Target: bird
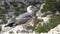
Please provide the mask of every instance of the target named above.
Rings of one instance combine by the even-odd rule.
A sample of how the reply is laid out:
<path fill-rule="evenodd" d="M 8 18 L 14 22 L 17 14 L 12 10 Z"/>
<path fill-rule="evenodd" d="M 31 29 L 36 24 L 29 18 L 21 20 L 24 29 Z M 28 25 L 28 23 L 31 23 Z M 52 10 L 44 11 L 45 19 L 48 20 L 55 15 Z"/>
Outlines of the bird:
<path fill-rule="evenodd" d="M 28 20 L 32 18 L 37 9 L 35 6 L 31 5 L 27 7 L 27 12 L 23 13 L 24 14 L 21 14 L 15 18 L 16 21 L 12 23 L 9 23 L 7 26 L 13 25 L 14 26 L 22 24 L 25 24 Z"/>
<path fill-rule="evenodd" d="M 35 6 L 31 5 L 27 7 L 27 12 L 19 15 L 16 19 L 15 25 L 16 23 L 16 25 L 19 24 L 23 24 L 27 22 L 28 20 L 32 18 L 35 12 L 36 8 Z"/>

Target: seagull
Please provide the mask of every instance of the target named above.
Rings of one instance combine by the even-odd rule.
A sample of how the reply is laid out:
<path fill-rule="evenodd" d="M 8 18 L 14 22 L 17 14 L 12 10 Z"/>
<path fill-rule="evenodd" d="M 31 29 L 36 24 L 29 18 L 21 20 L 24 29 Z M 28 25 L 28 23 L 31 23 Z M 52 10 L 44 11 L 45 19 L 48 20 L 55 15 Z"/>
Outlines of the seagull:
<path fill-rule="evenodd" d="M 27 12 L 26 12 L 22 14 L 21 14 L 15 18 L 16 20 L 16 21 L 7 25 L 8 26 L 10 26 L 12 23 L 14 27 L 14 25 L 17 26 L 15 25 L 25 24 L 28 20 L 32 18 L 37 9 L 35 6 L 31 5 L 27 7 Z"/>
<path fill-rule="evenodd" d="M 27 22 L 28 20 L 32 18 L 35 12 L 36 8 L 37 7 L 31 5 L 27 7 L 27 12 L 19 15 L 16 19 L 16 20 L 15 24 L 18 25 L 19 24 L 23 24 Z"/>

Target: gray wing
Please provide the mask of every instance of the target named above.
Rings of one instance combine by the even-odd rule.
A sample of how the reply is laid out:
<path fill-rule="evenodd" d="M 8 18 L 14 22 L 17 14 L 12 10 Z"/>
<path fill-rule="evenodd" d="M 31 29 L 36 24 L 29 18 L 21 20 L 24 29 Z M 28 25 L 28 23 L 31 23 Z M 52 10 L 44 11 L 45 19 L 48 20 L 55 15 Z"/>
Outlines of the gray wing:
<path fill-rule="evenodd" d="M 25 13 L 18 16 L 18 18 L 20 19 L 16 20 L 15 24 L 23 24 L 27 22 L 28 20 L 32 18 L 32 17 L 29 13 Z"/>
<path fill-rule="evenodd" d="M 31 14 L 27 13 L 23 13 L 25 14 L 21 14 L 17 17 L 19 18 L 23 18 L 32 17 Z"/>

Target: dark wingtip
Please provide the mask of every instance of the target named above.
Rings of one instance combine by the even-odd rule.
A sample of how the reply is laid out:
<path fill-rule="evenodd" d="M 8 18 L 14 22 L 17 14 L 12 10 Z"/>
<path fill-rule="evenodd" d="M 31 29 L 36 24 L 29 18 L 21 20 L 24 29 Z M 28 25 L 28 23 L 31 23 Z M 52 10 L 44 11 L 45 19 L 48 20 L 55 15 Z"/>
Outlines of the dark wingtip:
<path fill-rule="evenodd" d="M 11 23 L 5 26 L 6 27 L 13 27 L 13 23 Z"/>

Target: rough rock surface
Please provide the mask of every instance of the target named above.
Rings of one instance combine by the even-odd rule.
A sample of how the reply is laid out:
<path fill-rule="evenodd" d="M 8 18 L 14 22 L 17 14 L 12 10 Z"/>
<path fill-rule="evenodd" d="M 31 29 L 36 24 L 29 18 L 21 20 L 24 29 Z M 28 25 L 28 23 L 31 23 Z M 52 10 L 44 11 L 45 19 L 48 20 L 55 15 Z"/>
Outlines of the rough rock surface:
<path fill-rule="evenodd" d="M 49 31 L 47 32 L 49 33 L 40 33 L 43 34 L 60 34 L 60 24 L 58 25 L 54 28 Z"/>

